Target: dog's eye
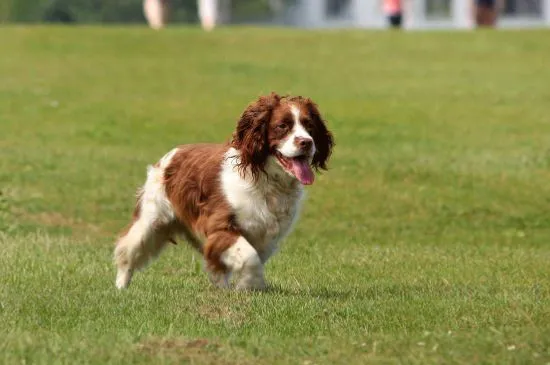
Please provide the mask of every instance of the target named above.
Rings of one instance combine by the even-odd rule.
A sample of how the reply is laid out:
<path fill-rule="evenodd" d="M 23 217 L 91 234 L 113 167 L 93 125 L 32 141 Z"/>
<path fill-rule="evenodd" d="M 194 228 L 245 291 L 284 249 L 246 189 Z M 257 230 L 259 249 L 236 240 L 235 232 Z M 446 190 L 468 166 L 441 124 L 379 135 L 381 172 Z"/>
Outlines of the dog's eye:
<path fill-rule="evenodd" d="M 276 127 L 277 129 L 282 131 L 287 130 L 288 126 L 286 123 L 280 123 L 282 124 L 278 124 Z"/>
<path fill-rule="evenodd" d="M 307 119 L 305 119 L 301 121 L 302 126 L 305 128 L 308 133 L 311 133 L 313 129 L 311 120 Z"/>

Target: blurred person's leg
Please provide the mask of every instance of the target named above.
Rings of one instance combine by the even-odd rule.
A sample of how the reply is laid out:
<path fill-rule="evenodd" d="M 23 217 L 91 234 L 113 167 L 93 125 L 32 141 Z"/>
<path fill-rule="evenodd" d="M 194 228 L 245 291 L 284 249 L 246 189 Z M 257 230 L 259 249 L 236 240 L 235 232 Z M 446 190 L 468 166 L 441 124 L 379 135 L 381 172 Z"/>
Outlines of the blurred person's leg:
<path fill-rule="evenodd" d="M 385 13 L 389 28 L 398 29 L 402 27 L 403 19 L 403 4 L 404 6 L 403 0 L 382 0 L 382 11 Z"/>
<path fill-rule="evenodd" d="M 198 0 L 198 7 L 199 17 L 201 22 L 201 26 L 207 31 L 211 30 L 215 27 L 217 19 L 217 10 L 218 0 Z"/>
<path fill-rule="evenodd" d="M 393 28 L 398 29 L 402 27 L 402 14 L 400 13 L 395 13 L 393 14 L 388 16 L 388 19 L 390 27 Z"/>
<path fill-rule="evenodd" d="M 154 29 L 160 29 L 164 27 L 166 23 L 167 19 L 168 11 L 168 7 L 167 0 L 144 0 L 143 6 L 144 10 L 144 14 L 147 21 L 150 27 Z"/>

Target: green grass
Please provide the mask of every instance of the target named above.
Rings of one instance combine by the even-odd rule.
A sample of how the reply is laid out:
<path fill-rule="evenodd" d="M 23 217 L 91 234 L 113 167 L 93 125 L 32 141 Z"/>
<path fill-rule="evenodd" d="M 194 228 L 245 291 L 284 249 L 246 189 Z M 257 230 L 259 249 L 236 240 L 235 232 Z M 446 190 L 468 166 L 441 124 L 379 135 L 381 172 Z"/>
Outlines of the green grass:
<path fill-rule="evenodd" d="M 323 32 L 248 28 L 224 29 L 208 34 L 195 29 L 173 28 L 159 33 L 143 28 L 72 28 L 7 27 L 1 30 L 0 87 L 0 363 L 65 364 L 148 363 L 234 364 L 539 363 L 550 363 L 550 85 L 548 30 L 411 33 L 350 31 Z M 113 239 L 130 218 L 135 188 L 144 181 L 145 167 L 178 143 L 227 140 L 245 104 L 270 90 L 310 96 L 317 101 L 337 140 L 331 167 L 311 188 L 300 220 L 280 252 L 268 263 L 267 278 L 274 288 L 266 293 L 236 293 L 211 289 L 194 253 L 184 245 L 172 246 L 124 292 L 114 290 Z"/>

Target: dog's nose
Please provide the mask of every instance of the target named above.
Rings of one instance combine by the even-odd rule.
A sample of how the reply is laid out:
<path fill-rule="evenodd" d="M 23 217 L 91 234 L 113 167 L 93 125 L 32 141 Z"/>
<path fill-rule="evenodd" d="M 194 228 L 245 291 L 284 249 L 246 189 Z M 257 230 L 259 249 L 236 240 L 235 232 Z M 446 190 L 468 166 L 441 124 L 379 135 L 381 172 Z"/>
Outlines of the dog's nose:
<path fill-rule="evenodd" d="M 311 138 L 301 137 L 295 137 L 295 142 L 298 147 L 303 150 L 310 150 L 313 144 L 313 140 Z"/>

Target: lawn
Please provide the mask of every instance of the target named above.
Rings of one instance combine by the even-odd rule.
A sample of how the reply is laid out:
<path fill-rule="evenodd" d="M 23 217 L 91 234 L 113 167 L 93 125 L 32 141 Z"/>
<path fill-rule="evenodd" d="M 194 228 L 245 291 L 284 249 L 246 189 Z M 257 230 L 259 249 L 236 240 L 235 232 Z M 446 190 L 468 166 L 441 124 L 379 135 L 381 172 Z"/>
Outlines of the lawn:
<path fill-rule="evenodd" d="M 549 363 L 550 359 L 550 73 L 549 31 L 399 32 L 347 31 L 303 31 L 283 29 L 228 28 L 211 33 L 176 27 L 157 33 L 143 27 L 2 27 L 0 46 L 0 364 L 159 364 L 178 363 L 203 364 L 442 364 Z M 306 203 L 295 229 L 265 270 L 272 289 L 261 293 L 237 293 L 210 288 L 198 256 L 184 244 L 170 247 L 147 271 L 137 274 L 130 289 L 121 293 L 114 288 L 113 241 L 132 214 L 135 190 L 144 180 L 146 168 L 176 144 L 227 140 L 247 102 L 271 91 L 311 96 L 318 104 L 337 140 L 329 171 L 322 174 L 308 190 Z"/>

